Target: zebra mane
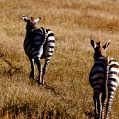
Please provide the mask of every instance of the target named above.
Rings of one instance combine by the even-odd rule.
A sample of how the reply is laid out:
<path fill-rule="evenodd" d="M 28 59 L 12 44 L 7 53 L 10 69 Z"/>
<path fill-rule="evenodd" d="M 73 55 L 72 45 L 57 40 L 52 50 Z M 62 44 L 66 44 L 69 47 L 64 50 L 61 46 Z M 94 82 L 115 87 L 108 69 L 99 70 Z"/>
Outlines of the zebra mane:
<path fill-rule="evenodd" d="M 95 44 L 94 40 L 90 40 L 92 41 L 90 42 L 94 50 L 94 56 L 93 57 L 95 61 L 101 58 L 105 58 L 106 56 L 106 50 L 110 43 L 110 40 L 108 40 L 108 42 L 103 45 L 101 41 L 97 41 Z"/>
<path fill-rule="evenodd" d="M 101 41 L 97 41 L 96 44 L 98 46 L 101 48 L 102 48 L 102 42 Z"/>
<path fill-rule="evenodd" d="M 101 47 L 102 47 L 102 42 L 101 41 L 97 41 L 96 44 L 97 45 Z"/>
<path fill-rule="evenodd" d="M 97 49 L 98 47 L 98 55 L 102 57 L 104 57 L 105 56 L 103 50 L 102 42 L 101 41 L 97 41 L 96 44 Z"/>

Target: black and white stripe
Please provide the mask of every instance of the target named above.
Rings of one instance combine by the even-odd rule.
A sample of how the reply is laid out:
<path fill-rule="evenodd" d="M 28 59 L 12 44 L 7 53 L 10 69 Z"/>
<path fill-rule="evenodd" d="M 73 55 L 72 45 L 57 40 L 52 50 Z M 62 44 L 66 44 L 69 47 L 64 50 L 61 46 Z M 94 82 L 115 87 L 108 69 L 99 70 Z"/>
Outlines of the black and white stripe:
<path fill-rule="evenodd" d="M 38 83 L 42 85 L 44 84 L 44 80 L 43 79 L 48 65 L 50 61 L 52 55 L 54 51 L 55 45 L 55 39 L 54 34 L 50 29 L 41 27 L 42 28 L 37 28 L 35 27 L 36 23 L 38 23 L 40 20 L 40 18 L 34 19 L 32 16 L 31 19 L 29 19 L 25 16 L 23 16 L 23 20 L 27 23 L 26 26 L 26 36 L 24 42 L 24 48 L 25 52 L 27 55 L 30 61 L 31 65 L 31 69 L 30 78 L 31 76 L 34 80 L 35 78 L 35 69 L 34 64 L 36 64 L 38 68 L 39 75 L 38 79 Z M 44 67 L 42 68 L 40 61 L 40 59 L 45 59 Z"/>
<path fill-rule="evenodd" d="M 95 111 L 95 119 L 108 119 L 108 115 L 111 109 L 111 105 L 114 97 L 114 92 L 115 92 L 117 87 L 119 83 L 119 64 L 114 58 L 106 57 L 106 49 L 110 43 L 108 41 L 103 47 L 100 41 L 95 44 L 93 40 L 91 40 L 91 44 L 94 49 L 94 64 L 91 70 L 89 78 L 89 81 L 94 90 L 93 101 L 94 99 Z"/>

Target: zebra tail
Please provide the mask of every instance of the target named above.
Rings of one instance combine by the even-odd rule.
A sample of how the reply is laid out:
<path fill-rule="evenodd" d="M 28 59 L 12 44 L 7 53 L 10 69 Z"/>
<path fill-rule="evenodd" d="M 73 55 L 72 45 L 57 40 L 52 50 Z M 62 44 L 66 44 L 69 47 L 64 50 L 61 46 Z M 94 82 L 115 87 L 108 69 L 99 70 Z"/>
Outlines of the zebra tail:
<path fill-rule="evenodd" d="M 106 69 L 105 80 L 103 89 L 102 94 L 102 104 L 106 103 L 108 99 L 108 82 L 109 68 L 109 63 L 108 65 L 109 61 L 109 57 L 107 57 L 106 60 Z"/>

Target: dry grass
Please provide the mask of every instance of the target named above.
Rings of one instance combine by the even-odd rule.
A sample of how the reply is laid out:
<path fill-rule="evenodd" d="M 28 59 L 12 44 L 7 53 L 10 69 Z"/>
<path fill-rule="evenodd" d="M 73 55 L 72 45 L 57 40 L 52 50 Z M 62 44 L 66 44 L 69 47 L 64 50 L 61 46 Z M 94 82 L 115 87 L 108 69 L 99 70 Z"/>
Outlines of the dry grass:
<path fill-rule="evenodd" d="M 0 42 L 0 93 L 0 118 L 3 119 L 70 119 L 93 119 L 94 113 L 93 114 L 94 109 L 92 97 L 92 89 L 89 84 L 88 80 L 88 76 L 93 62 L 93 50 L 90 45 L 90 39 L 100 40 L 105 43 L 109 38 L 111 41 L 111 43 L 107 53 L 111 56 L 116 58 L 119 62 L 119 55 L 118 50 L 119 44 L 118 40 L 119 34 L 118 35 L 119 27 L 119 1 L 117 0 L 90 0 L 71 0 L 73 1 L 65 0 L 51 0 L 20 0 L 22 1 L 14 0 L 0 0 L 0 21 L 1 19 L 0 26 L 1 26 L 0 31 L 1 35 Z M 41 27 L 39 26 L 47 27 L 54 31 L 56 39 L 56 48 L 48 68 L 45 78 L 45 84 L 44 88 L 39 87 L 36 82 L 29 79 L 30 65 L 28 60 L 24 52 L 23 47 L 23 43 L 25 35 L 25 24 L 22 20 L 22 16 L 23 14 L 29 17 L 33 16 L 42 18 L 41 22 L 36 26 Z M 118 97 L 119 90 L 117 90 L 110 115 L 110 119 L 118 119 L 119 115 L 118 111 L 119 109 L 119 95 Z"/>

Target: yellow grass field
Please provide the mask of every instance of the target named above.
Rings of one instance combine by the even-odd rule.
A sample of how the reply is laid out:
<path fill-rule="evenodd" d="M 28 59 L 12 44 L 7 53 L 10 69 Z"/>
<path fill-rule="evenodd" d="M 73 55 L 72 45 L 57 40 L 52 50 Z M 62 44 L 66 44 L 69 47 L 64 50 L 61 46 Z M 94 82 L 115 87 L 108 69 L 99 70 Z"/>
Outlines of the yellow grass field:
<path fill-rule="evenodd" d="M 92 96 L 93 96 L 93 91 L 89 83 L 88 78 L 90 70 L 93 64 L 93 49 L 90 44 L 90 40 L 93 39 L 96 41 L 100 40 L 105 44 L 109 38 L 111 43 L 106 54 L 115 58 L 119 61 L 119 0 L 0 0 L 0 119 L 94 119 L 94 108 Z M 30 67 L 29 61 L 27 57 L 24 52 L 23 45 L 25 34 L 25 23 L 22 19 L 22 15 L 25 15 L 30 18 L 32 16 L 36 17 L 41 17 L 41 21 L 37 25 L 37 27 L 43 27 L 50 28 L 54 32 L 56 39 L 56 47 L 47 71 L 45 77 L 45 87 L 39 87 L 37 83 L 31 79 L 29 79 Z M 111 111 L 108 119 L 119 119 L 119 87 L 117 89 Z"/>

